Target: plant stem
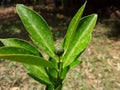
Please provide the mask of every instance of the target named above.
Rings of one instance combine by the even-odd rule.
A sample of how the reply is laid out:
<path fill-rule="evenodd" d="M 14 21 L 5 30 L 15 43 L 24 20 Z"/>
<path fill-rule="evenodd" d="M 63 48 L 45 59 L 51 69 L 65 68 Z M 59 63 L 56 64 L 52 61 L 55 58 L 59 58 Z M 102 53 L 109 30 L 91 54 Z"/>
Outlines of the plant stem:
<path fill-rule="evenodd" d="M 57 64 L 58 68 L 57 66 L 57 73 L 58 73 L 56 78 L 54 78 L 55 80 L 54 81 L 52 80 L 53 81 L 53 85 L 47 85 L 45 90 L 62 90 L 62 85 L 63 87 L 62 82 L 63 80 L 61 78 L 62 66 L 62 62 L 61 62 L 59 57 L 59 62 Z"/>

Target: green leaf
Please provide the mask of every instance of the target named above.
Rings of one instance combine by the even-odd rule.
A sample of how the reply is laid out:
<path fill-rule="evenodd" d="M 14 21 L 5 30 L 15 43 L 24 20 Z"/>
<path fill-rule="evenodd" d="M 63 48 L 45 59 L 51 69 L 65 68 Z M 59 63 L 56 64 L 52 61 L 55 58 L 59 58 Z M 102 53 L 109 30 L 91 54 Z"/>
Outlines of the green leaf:
<path fill-rule="evenodd" d="M 42 82 L 46 84 L 51 84 L 51 83 L 45 69 L 44 68 L 44 67 L 32 65 L 24 64 L 24 65 L 28 71 L 30 76 L 33 77 L 34 75 L 34 79 L 35 79 L 42 83 Z M 5 46 L 9 46 L 20 47 L 26 49 L 31 52 L 35 54 L 36 55 L 41 56 L 39 52 L 36 48 L 26 41 L 19 39 L 14 38 L 10 38 L 8 39 L 0 39 Z M 16 49 L 15 50 L 16 52 Z"/>
<path fill-rule="evenodd" d="M 49 76 L 51 81 L 53 82 L 51 83 L 54 83 L 58 77 L 58 70 L 53 68 L 48 68 L 46 71 Z M 49 57 L 49 61 L 57 68 L 58 68 L 58 64 L 56 63 L 54 59 L 50 58 Z"/>
<path fill-rule="evenodd" d="M 46 60 L 41 57 L 35 56 L 31 54 L 34 54 L 30 52 L 23 48 L 15 47 L 1 47 L 0 50 L 0 59 L 4 59 L 12 61 L 14 61 L 22 63 L 34 65 L 46 67 L 54 68 L 54 65 L 50 62 Z"/>
<path fill-rule="evenodd" d="M 46 90 L 54 90 L 54 86 L 52 85 L 47 85 L 46 88 Z"/>
<path fill-rule="evenodd" d="M 55 90 L 62 90 L 63 85 L 59 85 Z"/>
<path fill-rule="evenodd" d="M 64 68 L 63 67 L 60 77 L 61 75 L 61 79 L 63 79 L 63 81 L 70 69 L 70 67 L 68 66 Z"/>
<path fill-rule="evenodd" d="M 68 28 L 64 41 L 64 45 L 65 53 L 70 44 L 72 39 L 73 38 L 77 28 L 82 15 L 85 7 L 86 5 L 86 1 L 83 6 L 80 8 L 71 21 Z"/>
<path fill-rule="evenodd" d="M 56 79 L 58 76 L 58 71 L 57 70 L 52 68 L 49 68 L 46 70 L 51 80 L 52 81 L 56 80 Z M 49 57 L 49 61 L 57 68 L 58 68 L 58 64 L 56 63 L 54 59 L 50 58 Z"/>
<path fill-rule="evenodd" d="M 92 14 L 92 15 L 87 16 L 81 19 L 78 26 L 73 39 L 72 38 L 71 43 L 68 48 L 66 52 L 65 51 L 62 57 L 63 63 L 63 67 L 65 67 L 71 64 L 78 56 L 87 46 L 90 40 L 91 36 L 90 36 L 93 29 L 96 23 L 97 17 L 97 15 L 96 14 Z"/>
<path fill-rule="evenodd" d="M 7 39 L 0 39 L 1 42 L 6 46 L 20 47 L 26 49 L 31 52 L 35 54 L 33 55 L 37 55 L 40 56 L 38 55 L 42 56 L 41 55 L 39 52 L 34 46 L 27 42 L 27 41 L 15 38 L 9 38 Z"/>
<path fill-rule="evenodd" d="M 62 90 L 63 85 L 59 84 L 61 85 L 59 85 L 55 88 L 54 86 L 50 85 L 47 86 L 45 90 Z"/>
<path fill-rule="evenodd" d="M 58 61 L 58 57 L 55 55 L 55 51 L 53 37 L 49 27 L 45 21 L 42 17 L 32 10 L 22 5 L 18 4 L 17 3 L 16 9 L 17 7 L 17 11 L 26 29 L 30 35 L 30 37 L 36 45 L 40 48 L 46 53 L 57 61 Z"/>
<path fill-rule="evenodd" d="M 32 75 L 32 78 L 34 75 L 34 79 L 35 79 L 41 83 L 48 85 L 48 84 L 52 84 L 50 80 L 49 81 L 49 77 L 46 72 L 46 71 L 43 67 L 39 66 L 31 65 L 25 64 L 24 66 L 26 67 L 30 76 Z"/>
<path fill-rule="evenodd" d="M 47 85 L 49 84 L 47 83 L 46 82 L 41 80 L 42 79 L 37 78 L 36 76 L 31 73 L 27 73 L 30 77 L 42 84 Z"/>
<path fill-rule="evenodd" d="M 72 69 L 77 66 L 81 64 L 82 62 L 83 61 L 76 59 L 78 60 L 76 60 L 72 63 L 70 65 L 70 69 Z"/>
<path fill-rule="evenodd" d="M 5 47 L 0 47 L 0 55 L 7 54 L 12 54 L 10 55 L 15 54 L 29 54 L 33 55 L 34 54 L 26 49 L 19 47 L 13 47 L 9 46 L 11 47 L 7 46 L 8 47 L 3 46 Z"/>
<path fill-rule="evenodd" d="M 83 62 L 81 61 L 77 59 L 78 60 L 73 61 L 70 65 L 62 69 L 61 78 L 62 79 L 64 79 L 69 71 L 75 67 L 81 64 Z"/>
<path fill-rule="evenodd" d="M 9 54 L 10 55 L 6 54 L 2 54 L 4 55 L 0 55 L 1 60 L 2 59 L 11 60 L 9 61 L 14 61 L 27 64 L 35 65 L 40 66 L 38 65 L 45 67 L 55 68 L 53 67 L 55 66 L 51 65 L 53 64 L 48 61 L 40 57 L 35 56 L 31 55 L 27 55 L 21 54 L 22 55 L 18 54 L 11 55 Z"/>
<path fill-rule="evenodd" d="M 58 77 L 58 71 L 55 70 L 57 69 L 49 68 L 48 72 L 49 76 L 55 79 Z"/>

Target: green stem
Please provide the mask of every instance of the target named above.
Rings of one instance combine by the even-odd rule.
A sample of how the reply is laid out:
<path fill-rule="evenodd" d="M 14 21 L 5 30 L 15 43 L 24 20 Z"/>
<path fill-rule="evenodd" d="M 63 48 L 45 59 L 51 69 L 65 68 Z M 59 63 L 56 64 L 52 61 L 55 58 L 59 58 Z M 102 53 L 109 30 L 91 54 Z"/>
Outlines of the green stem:
<path fill-rule="evenodd" d="M 58 70 L 58 75 L 56 83 L 55 88 L 59 88 L 57 87 L 62 86 L 62 82 L 61 75 L 62 66 L 62 62 L 60 60 L 60 56 L 59 58 L 58 68 L 59 72 Z M 59 89 L 60 90 L 63 88 Z"/>
<path fill-rule="evenodd" d="M 62 90 L 62 86 L 61 85 L 56 88 L 52 87 L 54 86 L 48 85 L 50 86 L 47 86 L 45 90 Z"/>
<path fill-rule="evenodd" d="M 53 81 L 53 85 L 47 85 L 46 90 L 62 90 L 62 85 L 63 87 L 62 82 L 64 80 L 61 79 L 62 65 L 62 61 L 61 63 L 60 59 L 59 57 L 59 62 L 57 64 L 58 67 L 56 68 L 58 68 L 57 73 L 58 73 L 56 78 L 54 78 L 55 80 L 54 81 L 52 80 Z"/>

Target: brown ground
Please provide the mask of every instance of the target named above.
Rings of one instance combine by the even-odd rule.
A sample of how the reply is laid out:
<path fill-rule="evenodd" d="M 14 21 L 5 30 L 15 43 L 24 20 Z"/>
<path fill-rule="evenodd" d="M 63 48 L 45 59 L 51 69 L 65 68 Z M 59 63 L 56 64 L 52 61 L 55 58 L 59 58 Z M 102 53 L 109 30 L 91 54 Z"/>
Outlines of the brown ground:
<path fill-rule="evenodd" d="M 0 20 L 12 19 L 13 18 L 16 16 L 16 11 L 15 7 L 8 7 L 4 8 L 0 8 Z"/>

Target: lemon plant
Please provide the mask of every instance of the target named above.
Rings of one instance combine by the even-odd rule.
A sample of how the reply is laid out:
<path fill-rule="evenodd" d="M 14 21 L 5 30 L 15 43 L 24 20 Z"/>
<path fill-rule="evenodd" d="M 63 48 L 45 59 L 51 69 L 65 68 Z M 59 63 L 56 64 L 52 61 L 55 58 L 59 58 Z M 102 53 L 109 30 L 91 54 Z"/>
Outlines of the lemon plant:
<path fill-rule="evenodd" d="M 63 84 L 64 86 L 64 81 L 67 74 L 70 70 L 76 66 L 81 64 L 81 62 L 78 58 L 86 48 L 88 45 L 91 39 L 91 34 L 94 27 L 96 23 L 97 18 L 97 14 L 92 14 L 81 18 L 83 12 L 86 5 L 86 1 L 85 4 L 80 8 L 71 21 L 68 27 L 68 29 L 63 41 L 59 46 L 55 46 L 54 43 L 53 37 L 50 28 L 44 19 L 39 14 L 34 11 L 23 5 L 19 4 L 16 5 L 17 11 L 18 14 L 24 26 L 29 34 L 30 39 L 33 41 L 34 45 L 31 44 L 27 41 L 15 38 L 1 39 L 0 40 L 4 45 L 5 46 L 0 47 L 0 59 L 2 59 L 19 62 L 24 64 L 24 65 L 28 71 L 28 75 L 30 76 L 37 81 L 45 85 L 46 85 L 46 90 L 62 90 Z M 43 54 L 40 52 L 42 52 L 46 53 L 49 57 L 45 58 Z"/>

